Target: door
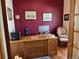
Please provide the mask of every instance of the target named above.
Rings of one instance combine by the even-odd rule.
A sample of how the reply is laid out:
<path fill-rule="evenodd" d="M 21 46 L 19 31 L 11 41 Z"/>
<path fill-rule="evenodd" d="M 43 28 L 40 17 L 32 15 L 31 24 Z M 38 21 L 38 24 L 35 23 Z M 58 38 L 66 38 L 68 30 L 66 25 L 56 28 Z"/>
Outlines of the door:
<path fill-rule="evenodd" d="M 74 36 L 73 49 L 73 54 L 72 59 L 79 59 L 79 0 L 76 0 L 75 9 L 75 13 L 74 26 Z"/>

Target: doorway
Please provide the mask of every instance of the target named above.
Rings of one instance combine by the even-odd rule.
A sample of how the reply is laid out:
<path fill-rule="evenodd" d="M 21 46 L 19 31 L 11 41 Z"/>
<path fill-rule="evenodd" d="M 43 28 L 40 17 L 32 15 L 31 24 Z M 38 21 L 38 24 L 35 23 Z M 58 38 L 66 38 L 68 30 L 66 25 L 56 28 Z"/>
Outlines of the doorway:
<path fill-rule="evenodd" d="M 10 43 L 9 40 L 7 44 Z M 10 49 L 10 48 L 11 47 L 7 48 Z M 16 30 L 11 30 L 14 31 Z M 5 9 L 7 9 L 6 7 Z M 13 24 L 12 26 L 14 26 Z M 8 37 L 7 39 L 9 39 Z M 10 7 L 10 6 L 9 5 L 9 7 Z M 13 14 L 12 13 L 12 15 L 13 15 Z M 9 24 L 10 24 L 10 23 L 9 22 Z M 10 27 L 11 29 L 11 26 Z M 7 32 L 7 34 L 8 34 L 8 33 Z M 10 45 L 9 44 L 9 46 L 10 46 Z"/>

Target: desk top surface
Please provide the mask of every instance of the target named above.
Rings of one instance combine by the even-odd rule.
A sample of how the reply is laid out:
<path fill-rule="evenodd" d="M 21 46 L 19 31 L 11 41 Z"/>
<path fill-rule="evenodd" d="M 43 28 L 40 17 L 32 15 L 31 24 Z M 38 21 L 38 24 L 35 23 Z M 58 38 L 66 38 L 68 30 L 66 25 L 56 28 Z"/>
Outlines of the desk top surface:
<path fill-rule="evenodd" d="M 11 41 L 9 42 L 11 43 L 16 43 L 25 42 L 34 41 L 45 40 L 52 39 L 56 39 L 57 37 L 55 35 L 51 34 L 42 34 L 40 35 L 27 36 L 24 36 L 19 39 L 21 40 Z"/>

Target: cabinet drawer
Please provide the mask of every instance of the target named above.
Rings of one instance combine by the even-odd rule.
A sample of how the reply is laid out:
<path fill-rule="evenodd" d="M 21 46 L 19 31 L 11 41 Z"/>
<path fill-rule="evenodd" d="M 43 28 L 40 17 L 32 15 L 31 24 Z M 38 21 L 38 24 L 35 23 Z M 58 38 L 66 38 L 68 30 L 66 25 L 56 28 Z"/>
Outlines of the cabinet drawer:
<path fill-rule="evenodd" d="M 42 46 L 46 46 L 47 45 L 47 41 L 45 40 L 43 41 L 35 41 L 27 42 L 28 47 L 35 47 L 40 46 L 38 47 Z"/>

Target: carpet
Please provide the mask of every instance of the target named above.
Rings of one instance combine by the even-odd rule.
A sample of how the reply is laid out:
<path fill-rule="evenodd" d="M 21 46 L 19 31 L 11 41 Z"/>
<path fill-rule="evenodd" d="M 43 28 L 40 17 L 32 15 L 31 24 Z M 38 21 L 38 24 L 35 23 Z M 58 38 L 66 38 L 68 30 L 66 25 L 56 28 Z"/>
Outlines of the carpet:
<path fill-rule="evenodd" d="M 33 59 L 51 59 L 51 57 L 49 56 L 44 56 L 44 57 L 32 58 Z"/>

